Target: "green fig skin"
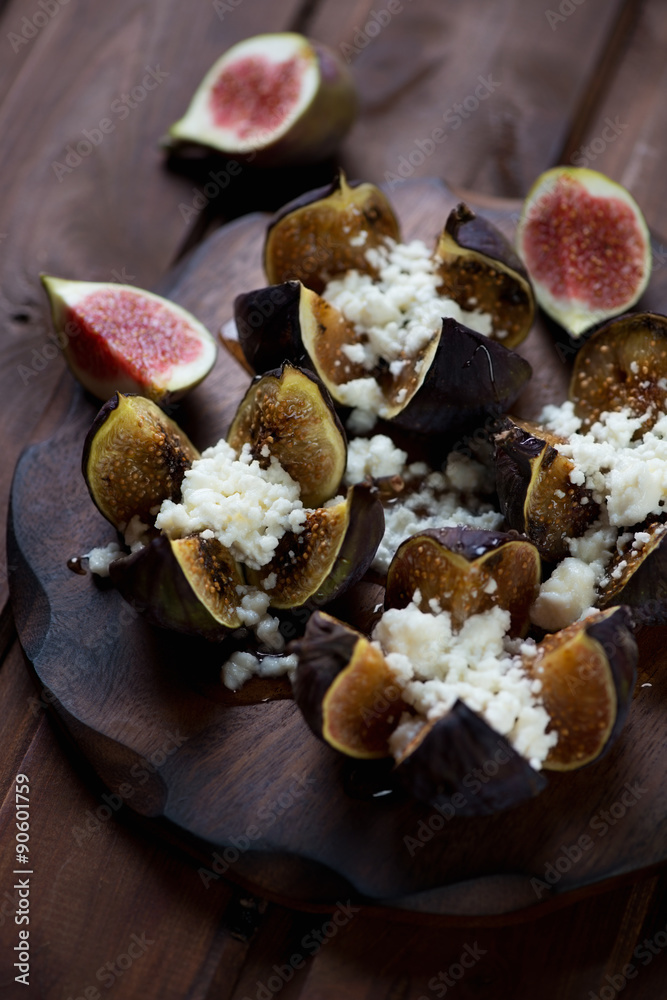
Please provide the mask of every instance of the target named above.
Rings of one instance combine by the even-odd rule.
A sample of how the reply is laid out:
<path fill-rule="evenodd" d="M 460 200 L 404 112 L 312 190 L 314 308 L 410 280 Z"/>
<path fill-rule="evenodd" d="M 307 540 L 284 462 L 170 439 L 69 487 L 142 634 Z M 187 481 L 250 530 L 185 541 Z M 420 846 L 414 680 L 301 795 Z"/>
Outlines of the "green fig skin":
<path fill-rule="evenodd" d="M 124 598 L 150 622 L 158 626 L 220 642 L 243 624 L 233 610 L 229 615 L 213 614 L 204 603 L 208 581 L 204 575 L 212 559 L 226 567 L 224 585 L 229 591 L 229 602 L 232 607 L 237 597 L 235 587 L 245 582 L 239 566 L 215 539 L 199 541 L 201 553 L 200 574 L 187 574 L 176 553 L 179 542 L 173 542 L 164 535 L 160 535 L 143 548 L 110 564 L 110 578 Z"/>

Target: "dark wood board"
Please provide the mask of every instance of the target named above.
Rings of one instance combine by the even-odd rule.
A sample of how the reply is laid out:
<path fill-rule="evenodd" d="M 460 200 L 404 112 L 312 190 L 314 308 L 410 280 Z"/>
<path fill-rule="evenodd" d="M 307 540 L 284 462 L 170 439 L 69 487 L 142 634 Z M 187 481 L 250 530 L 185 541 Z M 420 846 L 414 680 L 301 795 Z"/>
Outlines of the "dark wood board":
<path fill-rule="evenodd" d="M 228 877 L 255 880 L 261 889 L 306 904 L 331 902 L 344 892 L 404 908 L 453 917 L 502 915 L 538 906 L 552 896 L 592 887 L 664 862 L 667 785 L 663 767 L 665 675 L 660 676 L 664 628 L 642 636 L 642 683 L 621 741 L 599 765 L 568 776 L 551 775 L 548 790 L 532 803 L 488 819 L 452 819 L 421 848 L 410 852 L 406 843 L 434 813 L 406 799 L 355 800 L 344 791 L 345 761 L 313 737 L 290 700 L 230 706 L 217 687 L 218 648 L 148 628 L 116 594 L 68 571 L 65 560 L 111 539 L 113 531 L 92 506 L 79 472 L 81 444 L 97 406 L 72 384 L 72 409 L 52 439 L 25 451 L 15 473 L 10 521 L 11 585 L 19 636 L 51 703 L 113 793 L 130 786 L 128 804 L 142 814 L 177 826 L 220 852 L 230 846 Z M 255 214 L 216 232 L 161 287 L 215 330 L 230 316 L 234 294 L 263 283 L 259 261 L 265 218 Z M 221 356 L 214 374 L 173 413 L 200 446 L 222 435 L 248 378 L 229 358 Z M 403 185 L 392 194 L 407 237 L 434 238 L 456 197 L 437 182 L 423 181 Z M 568 369 L 541 328 L 535 328 L 525 346 L 538 371 L 536 392 L 524 401 L 524 413 L 563 395 Z M 511 231 L 517 207 L 509 203 L 487 203 L 486 213 Z M 557 862 L 564 869 L 550 891 L 539 891 L 530 883 Z M 567 854 L 585 832 L 594 846 L 568 867 Z M 645 304 L 657 310 L 667 301 L 659 273 Z M 636 803 L 622 805 L 627 784 L 637 788 Z M 611 810 L 614 821 L 601 836 L 602 812 Z"/>

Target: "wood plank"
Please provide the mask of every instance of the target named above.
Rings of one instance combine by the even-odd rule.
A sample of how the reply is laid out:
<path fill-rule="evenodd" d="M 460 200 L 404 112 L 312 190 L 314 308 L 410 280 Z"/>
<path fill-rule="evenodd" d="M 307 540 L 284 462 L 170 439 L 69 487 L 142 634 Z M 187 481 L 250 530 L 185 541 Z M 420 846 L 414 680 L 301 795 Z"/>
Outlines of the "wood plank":
<path fill-rule="evenodd" d="M 172 0 L 157 8 L 148 0 L 120 0 L 114 7 L 74 3 L 67 5 L 8 62 L 12 71 L 0 108 L 0 126 L 4 139 L 0 153 L 3 193 L 0 209 L 0 313 L 1 341 L 0 394 L 3 400 L 0 434 L 7 446 L 0 476 L 0 518 L 4 522 L 9 481 L 16 458 L 34 430 L 64 368 L 60 350 L 51 339 L 46 299 L 37 277 L 40 271 L 75 278 L 126 282 L 153 287 L 177 253 L 194 221 L 185 219 L 178 205 L 192 203 L 192 176 L 169 169 L 157 141 L 181 114 L 205 70 L 227 46 L 263 26 L 268 31 L 287 27 L 300 8 L 300 0 L 275 5 L 268 0 L 249 0 L 221 20 L 211 3 L 191 9 Z M 6 7 L 0 23 L 6 35 L 39 9 L 25 0 L 15 0 Z M 4 539 L 0 544 L 0 565 L 4 558 Z M 0 584 L 0 604 L 7 592 Z"/>
<path fill-rule="evenodd" d="M 628 188 L 638 201 L 650 226 L 666 243 L 654 256 L 654 267 L 664 267 L 667 262 L 667 211 L 665 206 L 664 159 L 664 138 L 667 133 L 667 108 L 663 96 L 667 87 L 667 63 L 665 59 L 667 44 L 667 22 L 664 5 L 660 0 L 648 0 L 637 6 L 637 17 L 627 37 L 623 52 L 619 57 L 612 79 L 587 120 L 572 138 L 563 161 L 600 170 Z"/>
<path fill-rule="evenodd" d="M 343 163 L 353 176 L 381 183 L 389 175 L 442 177 L 449 185 L 507 197 L 523 197 L 536 175 L 555 162 L 623 2 L 619 0 L 602 5 L 587 3 L 573 8 L 573 14 L 551 27 L 543 0 L 517 3 L 512 0 L 483 0 L 472 5 L 401 3 L 401 10 L 376 32 L 377 19 L 366 8 L 386 9 L 387 5 L 368 5 L 352 0 L 328 0 L 309 24 L 309 32 L 341 49 L 348 58 L 362 97 L 362 116 L 343 146 Z M 444 130 L 437 144 L 431 138 L 434 129 Z"/>
<path fill-rule="evenodd" d="M 85 988 L 114 989 L 117 996 L 181 1000 L 185 996 L 204 999 L 222 959 L 228 960 L 233 952 L 233 927 L 223 926 L 227 911 L 234 915 L 233 890 L 221 880 L 204 887 L 193 864 L 125 821 L 114 807 L 114 801 L 90 790 L 73 770 L 53 732 L 48 719 L 42 713 L 37 734 L 19 767 L 30 777 L 31 847 L 30 943 L 33 956 L 30 983 L 35 994 L 44 1000 L 83 995 Z M 0 813 L 0 882 L 3 892 L 14 884 L 14 806 L 7 799 Z M 14 986 L 13 947 L 17 942 L 17 928 L 12 921 L 3 920 L 0 927 L 0 981 L 5 985 L 7 998 L 24 995 Z"/>

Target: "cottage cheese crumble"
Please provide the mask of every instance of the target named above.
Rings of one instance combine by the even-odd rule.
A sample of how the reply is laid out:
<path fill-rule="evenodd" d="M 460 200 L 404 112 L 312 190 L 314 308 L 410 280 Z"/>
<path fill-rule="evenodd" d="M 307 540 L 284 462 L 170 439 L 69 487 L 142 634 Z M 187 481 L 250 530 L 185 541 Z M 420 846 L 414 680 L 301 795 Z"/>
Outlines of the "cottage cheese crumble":
<path fill-rule="evenodd" d="M 388 412 L 384 396 L 372 373 L 381 362 L 387 365 L 392 375 L 398 376 L 404 365 L 419 355 L 440 331 L 443 318 L 452 318 L 488 337 L 492 330 L 492 317 L 478 310 L 464 311 L 454 301 L 439 294 L 437 290 L 442 280 L 431 252 L 421 240 L 402 245 L 387 237 L 385 247 L 368 248 L 364 256 L 377 271 L 378 278 L 353 270 L 329 282 L 322 293 L 323 298 L 342 313 L 354 325 L 361 342 L 343 346 L 342 350 L 352 362 L 363 367 L 370 374 L 341 384 L 336 388 L 342 403 L 363 411 L 354 417 L 352 427 L 358 432 L 370 429 L 377 416 L 386 416 Z"/>
<path fill-rule="evenodd" d="M 551 721 L 539 696 L 541 684 L 527 673 L 522 658 L 534 652 L 535 647 L 531 640 L 520 642 L 518 653 L 512 648 L 518 644 L 507 641 L 511 614 L 500 607 L 469 617 L 458 632 L 454 631 L 449 613 L 435 606 L 430 614 L 418 608 L 419 596 L 417 592 L 412 603 L 407 608 L 387 610 L 374 630 L 373 641 L 382 651 L 402 690 L 402 696 L 422 717 L 421 722 L 435 720 L 447 713 L 458 699 L 483 717 L 492 728 L 507 738 L 517 752 L 526 757 L 534 768 L 539 769 L 558 737 L 556 732 L 546 732 Z M 404 744 L 406 735 L 402 723 L 389 741 L 392 752 L 396 754 Z M 405 720 L 405 725 L 415 728 L 415 719 Z"/>
<path fill-rule="evenodd" d="M 406 452 L 394 446 L 390 438 L 384 435 L 376 435 L 370 438 L 356 438 L 349 443 L 346 481 L 350 484 L 361 481 L 368 475 L 376 478 L 398 476 L 405 484 L 405 489 L 384 506 L 385 532 L 374 559 L 373 568 L 379 572 L 386 572 L 399 545 L 410 536 L 427 529 L 467 525 L 481 529 L 498 530 L 503 522 L 503 516 L 479 496 L 491 492 L 487 470 L 478 462 L 459 452 L 450 452 L 443 472 L 434 471 L 424 463 L 408 463 Z"/>
<path fill-rule="evenodd" d="M 542 585 L 539 596 L 531 611 L 532 622 L 549 631 L 555 631 L 587 615 L 595 604 L 599 594 L 611 581 L 606 570 L 615 555 L 623 553 L 628 546 L 637 552 L 650 540 L 650 535 L 640 527 L 647 518 L 658 517 L 664 513 L 667 500 L 667 414 L 662 413 L 648 430 L 641 429 L 654 415 L 652 408 L 640 416 L 627 409 L 602 413 L 589 429 L 582 432 L 582 420 L 575 415 L 573 402 L 568 401 L 558 406 L 546 406 L 538 420 L 543 426 L 568 440 L 556 445 L 558 451 L 575 463 L 570 478 L 573 484 L 585 486 L 592 491 L 594 500 L 601 505 L 601 517 L 581 537 L 568 539 L 570 556 L 562 561 Z M 620 579 L 624 566 L 622 559 L 612 571 L 612 579 Z"/>
<path fill-rule="evenodd" d="M 236 559 L 257 570 L 270 562 L 280 540 L 287 531 L 300 532 L 306 519 L 306 512 L 299 497 L 300 488 L 273 456 L 266 470 L 252 456 L 249 444 L 244 445 L 239 455 L 223 440 L 205 451 L 186 472 L 181 488 L 182 498 L 180 503 L 164 500 L 155 525 L 173 539 L 199 532 L 203 538 L 217 537 Z"/>

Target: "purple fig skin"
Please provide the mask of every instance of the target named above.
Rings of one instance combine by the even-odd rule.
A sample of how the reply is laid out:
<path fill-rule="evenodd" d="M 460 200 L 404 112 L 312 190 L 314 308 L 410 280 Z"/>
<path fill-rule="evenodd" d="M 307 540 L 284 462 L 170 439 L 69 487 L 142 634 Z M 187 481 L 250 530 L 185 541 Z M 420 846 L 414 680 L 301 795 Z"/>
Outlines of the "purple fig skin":
<path fill-rule="evenodd" d="M 631 615 L 628 608 L 622 606 L 613 610 L 609 615 L 586 626 L 585 631 L 588 636 L 600 643 L 605 651 L 617 697 L 617 712 L 613 727 L 605 746 L 593 763 L 600 759 L 610 748 L 618 737 L 625 724 L 630 707 L 637 678 L 638 648 L 630 627 Z"/>
<path fill-rule="evenodd" d="M 234 314 L 240 346 L 249 365 L 253 371 L 262 373 L 280 367 L 286 360 L 300 367 L 313 367 L 302 343 L 299 310 L 303 285 L 297 281 L 289 281 L 278 285 L 269 286 L 238 295 L 234 303 Z"/>
<path fill-rule="evenodd" d="M 164 535 L 160 535 L 143 548 L 131 554 L 114 561 L 110 566 L 110 576 L 113 583 L 127 602 L 146 617 L 151 624 L 189 634 L 201 636 L 213 641 L 222 641 L 243 623 L 234 615 L 226 624 L 215 619 L 199 598 L 174 554 L 170 540 Z M 230 575 L 230 586 L 242 583 L 243 579 L 239 570 L 235 569 L 234 576 Z M 235 565 L 230 556 L 229 563 Z"/>
<path fill-rule="evenodd" d="M 451 811 L 452 817 L 470 817 L 490 815 L 517 806 L 539 794 L 546 785 L 546 779 L 515 751 L 507 741 L 461 701 L 457 700 L 450 711 L 435 722 L 428 724 L 409 746 L 397 763 L 396 774 L 410 793 L 419 801 Z M 496 773 L 490 777 L 483 767 L 491 762 L 498 767 Z"/>
<path fill-rule="evenodd" d="M 461 433 L 483 421 L 485 417 L 499 415 L 511 407 L 532 375 L 532 367 L 522 356 L 447 317 L 443 322 L 437 351 L 420 388 L 399 414 L 393 418 L 392 423 L 422 433 Z"/>
<path fill-rule="evenodd" d="M 323 715 L 322 708 L 324 696 L 339 673 L 348 666 L 360 637 L 359 633 L 318 610 L 309 619 L 304 636 L 289 645 L 288 652 L 297 654 L 299 662 L 293 682 L 294 698 L 308 725 L 318 738 L 323 739 Z"/>
<path fill-rule="evenodd" d="M 478 216 L 464 203 L 460 203 L 451 212 L 445 225 L 445 230 L 461 248 L 477 252 L 498 261 L 515 271 L 528 282 L 528 274 L 523 263 L 510 243 L 499 229 L 486 219 Z"/>
<path fill-rule="evenodd" d="M 524 536 L 515 531 L 505 532 L 471 528 L 467 526 L 459 525 L 454 527 L 426 529 L 419 533 L 419 538 L 423 536 L 434 539 L 444 547 L 462 556 L 471 563 L 508 542 L 520 540 L 528 542 Z"/>
<path fill-rule="evenodd" d="M 496 486 L 499 497 L 501 511 L 511 527 L 520 532 L 525 531 L 525 512 L 526 492 L 532 478 L 533 462 L 538 459 L 547 444 L 544 440 L 520 429 L 508 419 L 499 428 L 495 452 Z M 510 435 L 510 444 L 506 446 L 506 435 Z"/>

